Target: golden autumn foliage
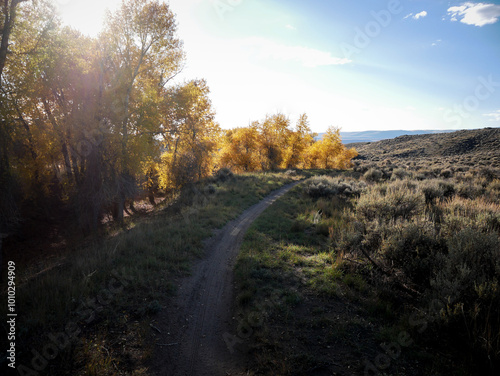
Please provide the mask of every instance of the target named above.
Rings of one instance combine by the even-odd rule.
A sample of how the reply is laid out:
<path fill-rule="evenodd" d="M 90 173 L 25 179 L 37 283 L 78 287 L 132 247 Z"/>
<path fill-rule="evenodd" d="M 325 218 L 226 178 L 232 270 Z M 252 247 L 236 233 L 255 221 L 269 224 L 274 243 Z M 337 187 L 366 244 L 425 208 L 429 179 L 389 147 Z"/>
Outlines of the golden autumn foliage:
<path fill-rule="evenodd" d="M 71 213 L 85 233 L 95 230 L 106 213 L 121 221 L 125 210 L 138 197 L 147 196 L 152 204 L 159 191 L 176 189 L 208 176 L 221 167 L 228 167 L 235 171 L 262 171 L 290 168 L 347 168 L 355 152 L 342 146 L 338 130 L 330 129 L 321 141 L 315 141 L 305 113 L 293 127 L 289 118 L 279 113 L 254 122 L 250 126 L 223 131 L 215 121 L 208 83 L 202 79 L 172 85 L 169 81 L 180 72 L 184 63 L 182 41 L 176 37 L 176 18 L 167 4 L 159 0 L 124 0 L 119 8 L 109 16 L 99 37 L 91 38 L 59 23 L 52 1 L 9 0 L 10 7 L 1 7 L 0 28 L 3 41 L 0 52 L 0 231 L 8 231 L 22 221 L 21 213 L 35 214 L 41 218 L 58 209 Z"/>
<path fill-rule="evenodd" d="M 340 129 L 333 127 L 329 127 L 322 139 L 310 145 L 310 146 L 305 153 L 307 161 L 305 165 L 309 168 L 318 168 L 331 169 L 335 168 L 339 169 L 343 169 L 351 167 L 351 159 L 357 156 L 355 149 L 348 149 L 342 144 L 340 134 Z"/>
<path fill-rule="evenodd" d="M 219 126 L 214 120 L 214 113 L 208 96 L 209 92 L 208 86 L 204 80 L 194 80 L 182 85 L 178 85 L 169 89 L 165 96 L 163 111 L 164 121 L 163 139 L 165 150 L 161 155 L 161 162 L 158 168 L 160 172 L 160 188 L 179 188 L 186 184 L 210 175 L 214 168 L 217 158 L 217 150 L 221 131 Z"/>
<path fill-rule="evenodd" d="M 357 152 L 353 149 L 348 149 L 342 144 L 339 129 L 330 127 L 321 140 L 315 141 L 315 134 L 311 132 L 306 113 L 300 116 L 294 129 L 290 128 L 290 120 L 284 115 L 279 113 L 272 116 L 268 116 L 261 122 L 253 122 L 249 127 L 237 128 L 226 132 L 220 154 L 220 162 L 221 166 L 230 168 L 236 171 L 262 171 L 290 168 L 310 168 L 343 169 L 351 167 L 351 159 L 357 156 Z"/>
<path fill-rule="evenodd" d="M 220 161 L 221 165 L 237 170 L 246 172 L 258 170 L 260 168 L 259 157 L 259 133 L 255 124 L 245 128 L 238 128 L 227 131 L 223 138 L 223 145 L 220 154 Z"/>

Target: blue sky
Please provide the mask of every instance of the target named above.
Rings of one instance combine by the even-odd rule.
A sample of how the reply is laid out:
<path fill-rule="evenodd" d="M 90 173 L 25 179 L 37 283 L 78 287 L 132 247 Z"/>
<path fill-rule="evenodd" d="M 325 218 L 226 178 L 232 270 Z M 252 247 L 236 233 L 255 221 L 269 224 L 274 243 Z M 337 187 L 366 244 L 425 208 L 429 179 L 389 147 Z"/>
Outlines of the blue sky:
<path fill-rule="evenodd" d="M 223 128 L 246 126 L 249 122 L 280 111 L 295 119 L 303 112 L 308 113 L 313 131 L 322 132 L 330 125 L 341 127 L 344 131 L 406 129 L 462 129 L 500 126 L 500 1 L 372 0 L 368 1 L 336 0 L 170 0 L 170 7 L 177 15 L 179 37 L 184 40 L 187 61 L 185 69 L 177 79 L 206 78 L 211 89 L 211 98 L 217 114 L 216 118 Z M 120 0 L 55 0 L 59 5 L 63 21 L 91 35 L 96 35 L 100 28 L 105 8 L 115 9 Z"/>

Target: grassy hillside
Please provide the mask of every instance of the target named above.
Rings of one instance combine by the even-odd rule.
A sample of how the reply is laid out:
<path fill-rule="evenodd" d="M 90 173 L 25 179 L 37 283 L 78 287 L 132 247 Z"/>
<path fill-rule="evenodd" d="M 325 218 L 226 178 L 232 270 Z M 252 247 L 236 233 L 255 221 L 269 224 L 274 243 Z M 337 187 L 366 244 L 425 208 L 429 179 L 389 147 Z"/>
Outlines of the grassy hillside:
<path fill-rule="evenodd" d="M 364 159 L 374 161 L 380 161 L 388 158 L 415 161 L 438 158 L 447 163 L 454 164 L 474 165 L 478 166 L 483 165 L 493 167 L 500 167 L 500 128 L 487 128 L 476 130 L 465 130 L 448 133 L 402 136 L 391 139 L 368 143 L 355 143 L 347 146 L 355 147 L 359 154 L 358 159 Z"/>

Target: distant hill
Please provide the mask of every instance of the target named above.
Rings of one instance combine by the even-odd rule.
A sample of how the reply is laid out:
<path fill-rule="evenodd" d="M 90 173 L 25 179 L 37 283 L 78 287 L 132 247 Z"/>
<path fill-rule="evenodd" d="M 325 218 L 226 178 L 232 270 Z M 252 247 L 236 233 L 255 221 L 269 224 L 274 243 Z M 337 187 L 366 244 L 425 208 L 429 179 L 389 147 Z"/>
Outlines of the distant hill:
<path fill-rule="evenodd" d="M 355 147 L 359 154 L 358 158 L 363 159 L 378 160 L 390 158 L 406 158 L 410 159 L 421 158 L 465 157 L 473 160 L 477 155 L 483 160 L 489 160 L 493 164 L 500 164 L 500 128 L 485 128 L 476 130 L 464 130 L 447 133 L 424 134 L 418 135 L 405 135 L 390 139 L 373 142 L 352 143 L 348 146 Z"/>
<path fill-rule="evenodd" d="M 349 132 L 345 132 L 341 131 L 340 134 L 341 135 L 343 144 L 346 144 L 362 142 L 371 142 L 383 140 L 390 139 L 404 135 L 417 135 L 426 134 L 445 133 L 454 132 L 449 130 L 389 130 L 387 131 L 371 131 Z M 318 135 L 318 139 L 319 138 L 323 137 L 323 133 Z"/>

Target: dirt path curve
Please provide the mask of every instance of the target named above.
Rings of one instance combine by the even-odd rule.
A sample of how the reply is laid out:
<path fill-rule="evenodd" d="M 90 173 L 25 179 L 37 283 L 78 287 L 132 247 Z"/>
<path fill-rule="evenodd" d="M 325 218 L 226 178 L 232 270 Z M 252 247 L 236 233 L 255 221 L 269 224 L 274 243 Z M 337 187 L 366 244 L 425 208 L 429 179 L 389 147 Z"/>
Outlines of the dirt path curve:
<path fill-rule="evenodd" d="M 226 345 L 223 338 L 224 333 L 235 334 L 232 312 L 234 298 L 233 269 L 245 233 L 253 221 L 271 204 L 301 181 L 286 185 L 275 191 L 257 204 L 251 207 L 216 233 L 206 244 L 206 256 L 193 267 L 192 275 L 179 281 L 179 290 L 166 309 L 162 311 L 155 326 L 159 329 L 156 348 L 151 369 L 153 375 L 184 376 L 208 376 L 247 375 L 245 355 L 237 352 L 231 354 Z"/>

